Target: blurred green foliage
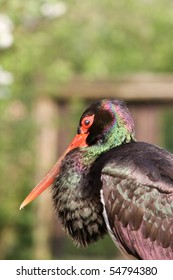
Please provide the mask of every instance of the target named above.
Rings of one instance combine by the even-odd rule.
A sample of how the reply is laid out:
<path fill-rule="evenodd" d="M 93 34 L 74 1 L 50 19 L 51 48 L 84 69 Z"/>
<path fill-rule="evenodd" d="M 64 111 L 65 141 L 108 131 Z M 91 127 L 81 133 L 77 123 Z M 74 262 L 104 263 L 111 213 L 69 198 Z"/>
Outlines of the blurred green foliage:
<path fill-rule="evenodd" d="M 173 112 L 172 108 L 167 108 L 164 113 L 163 124 L 163 141 L 165 146 L 169 151 L 173 153 Z"/>
<path fill-rule="evenodd" d="M 173 0 L 130 0 L 126 1 L 102 0 L 90 0 L 86 1 L 76 0 L 64 0 L 65 10 L 61 15 L 53 17 L 44 15 L 42 6 L 46 3 L 53 5 L 60 2 L 53 0 L 32 0 L 28 1 L 14 0 L 1 0 L 0 7 L 0 12 L 9 16 L 14 26 L 12 32 L 15 40 L 10 48 L 0 49 L 0 66 L 14 75 L 14 82 L 10 85 L 0 85 L 0 192 L 0 259 L 28 259 L 33 258 L 33 241 L 32 230 L 34 226 L 33 211 L 32 206 L 20 216 L 18 212 L 18 208 L 22 200 L 28 192 L 28 188 L 32 185 L 34 174 L 34 154 L 33 147 L 35 135 L 34 122 L 32 115 L 32 107 L 39 94 L 58 94 L 58 88 L 75 76 L 79 75 L 89 79 L 113 77 L 120 74 L 150 71 L 155 72 L 173 72 L 173 39 L 172 35 L 173 25 Z"/>

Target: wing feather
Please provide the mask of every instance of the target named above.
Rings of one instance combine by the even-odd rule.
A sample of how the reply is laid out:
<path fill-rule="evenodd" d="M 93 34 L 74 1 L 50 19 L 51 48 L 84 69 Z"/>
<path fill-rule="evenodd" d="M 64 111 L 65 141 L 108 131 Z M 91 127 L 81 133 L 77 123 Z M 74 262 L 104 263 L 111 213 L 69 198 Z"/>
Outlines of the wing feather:
<path fill-rule="evenodd" d="M 99 162 L 103 162 L 101 176 L 103 195 L 106 211 L 111 229 L 120 247 L 126 252 L 139 259 L 173 259 L 173 156 L 164 150 L 152 145 L 142 143 L 142 147 L 137 143 L 131 143 L 112 150 L 111 156 L 107 153 Z"/>

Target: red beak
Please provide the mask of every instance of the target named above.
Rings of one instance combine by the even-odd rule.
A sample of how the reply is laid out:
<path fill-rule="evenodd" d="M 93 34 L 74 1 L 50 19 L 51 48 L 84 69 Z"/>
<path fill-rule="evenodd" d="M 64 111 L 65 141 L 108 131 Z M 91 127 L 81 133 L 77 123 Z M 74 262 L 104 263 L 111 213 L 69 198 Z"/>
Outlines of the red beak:
<path fill-rule="evenodd" d="M 20 211 L 23 208 L 33 200 L 37 197 L 45 190 L 54 182 L 56 176 L 59 174 L 61 163 L 67 153 L 77 147 L 83 147 L 87 146 L 86 141 L 88 134 L 77 134 L 74 138 L 69 146 L 65 151 L 62 156 L 61 156 L 53 167 L 48 173 L 40 182 L 30 193 L 25 199 L 22 203 L 20 207 Z"/>

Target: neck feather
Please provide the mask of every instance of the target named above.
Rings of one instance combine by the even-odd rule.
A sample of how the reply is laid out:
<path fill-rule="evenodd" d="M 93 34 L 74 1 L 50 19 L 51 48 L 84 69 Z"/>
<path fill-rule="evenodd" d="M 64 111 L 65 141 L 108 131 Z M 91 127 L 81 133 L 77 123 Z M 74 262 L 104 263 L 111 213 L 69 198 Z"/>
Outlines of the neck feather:
<path fill-rule="evenodd" d="M 117 147 L 123 144 L 128 143 L 132 141 L 135 141 L 134 134 L 131 134 L 126 130 L 122 127 L 115 127 L 114 130 L 110 131 L 106 138 L 105 137 L 104 141 L 97 143 L 97 144 L 81 148 L 81 149 L 83 152 L 82 160 L 84 165 L 89 165 L 89 166 L 102 154 L 108 151 L 113 148 Z"/>

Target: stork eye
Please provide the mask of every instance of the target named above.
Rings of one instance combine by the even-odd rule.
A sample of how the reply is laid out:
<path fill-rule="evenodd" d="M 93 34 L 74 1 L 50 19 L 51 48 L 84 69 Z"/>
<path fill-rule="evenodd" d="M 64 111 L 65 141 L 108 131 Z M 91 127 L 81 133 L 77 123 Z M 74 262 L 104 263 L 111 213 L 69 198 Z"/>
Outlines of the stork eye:
<path fill-rule="evenodd" d="M 86 126 L 89 126 L 90 124 L 90 120 L 86 119 L 84 122 L 85 127 Z"/>
<path fill-rule="evenodd" d="M 88 116 L 84 117 L 81 123 L 83 129 L 89 129 L 93 123 L 94 119 L 94 115 L 90 115 L 92 116 Z"/>

